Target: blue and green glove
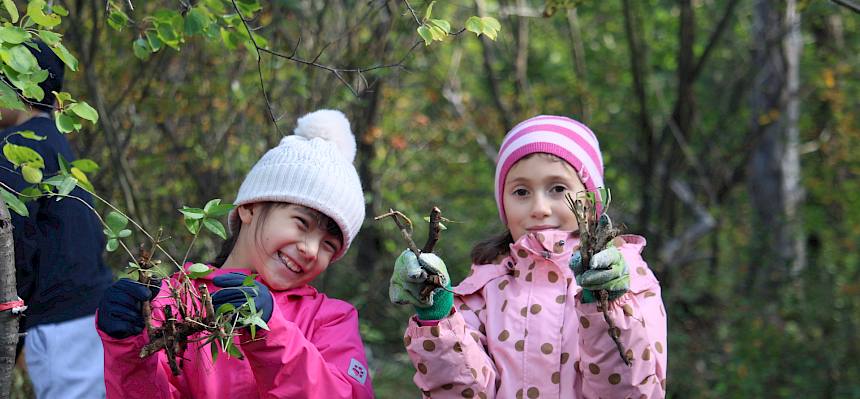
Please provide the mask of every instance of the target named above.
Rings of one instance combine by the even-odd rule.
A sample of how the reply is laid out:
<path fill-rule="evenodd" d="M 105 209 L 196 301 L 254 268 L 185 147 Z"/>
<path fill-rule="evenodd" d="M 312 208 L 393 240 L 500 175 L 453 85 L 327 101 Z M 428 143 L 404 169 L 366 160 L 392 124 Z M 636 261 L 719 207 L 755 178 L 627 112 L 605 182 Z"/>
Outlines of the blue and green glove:
<path fill-rule="evenodd" d="M 220 306 L 226 303 L 231 303 L 236 309 L 248 302 L 246 296 L 252 298 L 257 311 L 262 313 L 262 318 L 264 322 L 268 322 L 271 317 L 274 307 L 272 294 L 268 288 L 260 282 L 255 280 L 253 282 L 253 286 L 247 286 L 243 285 L 245 280 L 248 276 L 246 274 L 235 272 L 231 272 L 217 276 L 212 280 L 214 285 L 223 289 L 215 292 L 212 296 L 213 307 L 217 310 Z"/>
<path fill-rule="evenodd" d="M 453 294 L 450 290 L 451 286 L 450 277 L 443 261 L 437 255 L 430 253 L 421 254 L 421 259 L 426 267 L 422 267 L 414 253 L 407 249 L 395 260 L 395 267 L 390 280 L 389 293 L 390 301 L 395 304 L 412 304 L 415 308 L 416 313 L 421 320 L 439 320 L 445 318 L 450 312 L 453 302 Z M 437 286 L 430 279 L 434 276 L 440 276 L 442 288 Z M 428 296 L 427 291 L 433 288 Z"/>
<path fill-rule="evenodd" d="M 577 283 L 583 288 L 582 303 L 593 303 L 599 300 L 598 293 L 602 290 L 607 290 L 609 300 L 613 300 L 621 296 L 629 290 L 630 278 L 628 266 L 622 255 L 612 241 L 605 249 L 592 256 L 588 270 L 582 266 L 582 257 L 579 251 L 574 252 L 569 265 L 573 271 Z"/>

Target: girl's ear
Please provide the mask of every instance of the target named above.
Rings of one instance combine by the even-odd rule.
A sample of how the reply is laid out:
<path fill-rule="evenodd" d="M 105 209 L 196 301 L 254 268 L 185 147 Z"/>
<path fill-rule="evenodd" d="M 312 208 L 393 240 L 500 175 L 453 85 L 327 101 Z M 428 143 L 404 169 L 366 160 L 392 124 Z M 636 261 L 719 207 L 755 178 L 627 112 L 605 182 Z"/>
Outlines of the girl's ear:
<path fill-rule="evenodd" d="M 243 224 L 250 224 L 253 218 L 254 209 L 256 204 L 243 204 L 238 207 L 237 211 L 240 219 Z"/>

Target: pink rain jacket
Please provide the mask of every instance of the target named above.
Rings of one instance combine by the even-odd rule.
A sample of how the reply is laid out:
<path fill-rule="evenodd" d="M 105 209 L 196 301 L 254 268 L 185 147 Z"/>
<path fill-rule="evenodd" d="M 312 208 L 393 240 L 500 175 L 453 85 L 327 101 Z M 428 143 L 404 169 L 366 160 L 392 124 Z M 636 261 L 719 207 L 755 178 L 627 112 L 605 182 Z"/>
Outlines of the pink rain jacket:
<path fill-rule="evenodd" d="M 573 249 L 578 247 L 578 241 L 567 232 L 549 231 L 525 236 L 511 246 L 511 254 L 498 264 L 473 265 L 470 274 L 455 290 L 453 313 L 433 326 L 412 317 L 404 337 L 408 353 L 417 370 L 413 380 L 427 398 L 477 398 L 664 398 L 667 361 L 666 318 L 658 282 L 639 254 L 646 244 L 643 237 L 623 235 L 624 244 L 619 248 L 629 268 L 631 279 L 629 292 L 609 304 L 609 316 L 620 331 L 620 340 L 633 358 L 632 366 L 625 365 L 608 333 L 608 325 L 595 304 L 582 304 L 579 299 L 582 288 L 578 286 L 568 265 Z"/>
<path fill-rule="evenodd" d="M 373 394 L 363 346 L 359 333 L 357 312 L 349 303 L 327 297 L 309 285 L 283 291 L 272 290 L 274 309 L 268 324 L 270 331 L 257 330 L 257 340 L 251 341 L 248 333 L 240 338 L 240 348 L 246 360 L 231 359 L 221 352 L 214 363 L 208 345 L 189 343 L 179 377 L 173 377 L 163 351 L 144 359 L 139 358 L 139 351 L 149 341 L 145 333 L 124 339 L 114 339 L 99 331 L 105 351 L 105 383 L 108 398 L 326 398 L 372 398 Z M 163 305 L 173 303 L 165 281 L 153 307 L 153 323 L 159 326 L 164 318 Z M 195 286 L 205 282 L 211 293 L 217 290 L 210 280 L 218 275 L 234 271 L 250 274 L 247 270 L 216 270 L 206 277 L 195 280 Z M 179 275 L 173 275 L 174 285 Z"/>

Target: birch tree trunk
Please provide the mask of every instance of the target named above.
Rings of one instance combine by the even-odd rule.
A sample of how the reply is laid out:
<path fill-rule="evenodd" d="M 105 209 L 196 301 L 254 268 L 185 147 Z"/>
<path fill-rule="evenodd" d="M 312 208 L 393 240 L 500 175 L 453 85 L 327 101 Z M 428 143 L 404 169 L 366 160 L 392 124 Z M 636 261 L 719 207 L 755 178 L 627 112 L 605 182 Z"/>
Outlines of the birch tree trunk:
<path fill-rule="evenodd" d="M 798 67 L 802 45 L 800 34 L 800 17 L 796 7 L 796 0 L 786 0 L 784 13 L 780 11 L 779 3 L 768 0 L 757 0 L 754 13 L 753 37 L 761 38 L 754 50 L 754 64 L 762 66 L 755 79 L 752 100 L 753 129 L 762 131 L 762 139 L 752 154 L 749 166 L 749 190 L 755 212 L 754 229 L 752 244 L 763 264 L 754 266 L 747 282 L 747 288 L 760 292 L 774 290 L 805 267 L 805 246 L 802 238 L 799 208 L 802 196 L 798 147 L 799 84 Z"/>
<path fill-rule="evenodd" d="M 14 247 L 10 214 L 5 202 L 0 198 L 0 302 L 10 302 L 17 299 L 16 280 L 14 257 Z M 9 398 L 12 384 L 12 374 L 15 363 L 16 348 L 18 340 L 18 318 L 12 316 L 11 310 L 0 311 L 0 398 Z"/>

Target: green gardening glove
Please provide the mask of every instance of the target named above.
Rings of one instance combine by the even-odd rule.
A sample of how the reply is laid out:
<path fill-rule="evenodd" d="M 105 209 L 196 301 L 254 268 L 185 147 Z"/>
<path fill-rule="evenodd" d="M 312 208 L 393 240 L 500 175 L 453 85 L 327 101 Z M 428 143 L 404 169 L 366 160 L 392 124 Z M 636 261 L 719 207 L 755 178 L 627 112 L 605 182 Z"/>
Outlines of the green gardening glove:
<path fill-rule="evenodd" d="M 453 304 L 453 295 L 450 291 L 451 286 L 449 274 L 443 261 L 437 255 L 430 253 L 421 254 L 421 259 L 426 267 L 422 267 L 414 253 L 407 249 L 395 260 L 395 267 L 390 280 L 389 292 L 390 302 L 397 304 L 413 304 L 420 320 L 440 320 L 448 315 Z M 439 276 L 442 287 L 431 288 L 434 286 L 430 279 L 434 276 Z"/>
<path fill-rule="evenodd" d="M 602 290 L 608 290 L 609 300 L 613 300 L 621 296 L 628 291 L 630 279 L 628 267 L 622 255 L 612 241 L 606 248 L 593 256 L 587 271 L 582 264 L 582 256 L 578 251 L 573 254 L 570 264 L 578 284 L 583 288 L 582 303 L 593 303 L 599 299 L 598 292 Z"/>

